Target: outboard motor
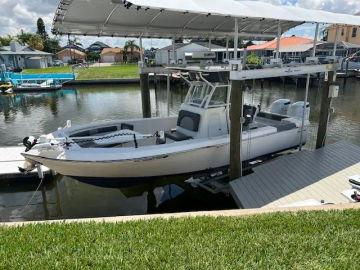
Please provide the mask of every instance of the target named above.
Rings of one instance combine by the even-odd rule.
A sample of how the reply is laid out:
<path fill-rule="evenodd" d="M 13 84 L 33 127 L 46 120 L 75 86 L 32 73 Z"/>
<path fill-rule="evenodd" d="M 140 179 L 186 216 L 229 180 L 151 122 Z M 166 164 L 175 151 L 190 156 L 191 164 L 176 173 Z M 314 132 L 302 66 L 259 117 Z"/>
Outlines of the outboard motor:
<path fill-rule="evenodd" d="M 302 100 L 291 105 L 288 111 L 287 115 L 292 118 L 295 118 L 301 120 L 303 116 L 303 113 L 304 103 Z M 305 121 L 307 121 L 309 120 L 310 112 L 310 105 L 308 101 L 306 105 L 305 117 Z"/>
<path fill-rule="evenodd" d="M 270 112 L 274 114 L 282 115 L 286 115 L 288 114 L 288 110 L 290 106 L 291 102 L 289 99 L 279 99 L 272 103 L 270 107 Z"/>

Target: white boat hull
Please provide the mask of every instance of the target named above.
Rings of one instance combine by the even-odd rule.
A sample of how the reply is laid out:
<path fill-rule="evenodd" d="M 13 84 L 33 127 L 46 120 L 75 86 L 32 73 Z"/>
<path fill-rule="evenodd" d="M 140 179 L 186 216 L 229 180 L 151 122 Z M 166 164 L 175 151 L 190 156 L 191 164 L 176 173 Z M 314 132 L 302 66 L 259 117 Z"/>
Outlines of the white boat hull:
<path fill-rule="evenodd" d="M 63 175 L 84 178 L 144 178 L 184 174 L 215 169 L 229 165 L 229 136 L 220 138 L 203 141 L 204 140 L 191 140 L 186 142 L 187 150 L 182 143 L 174 143 L 174 149 L 165 149 L 165 151 L 148 156 L 145 152 L 143 157 L 137 157 L 120 160 L 112 160 L 111 156 L 115 154 L 108 151 L 104 153 L 102 161 L 90 160 L 72 160 L 70 152 L 61 155 L 67 157 L 64 159 L 46 156 L 30 152 L 23 155 L 31 160 L 42 164 L 50 168 Z M 243 161 L 250 160 L 266 155 L 283 151 L 288 149 L 295 148 L 299 145 L 300 137 L 300 129 L 292 129 L 286 131 L 278 132 L 268 135 L 255 138 L 243 140 L 242 147 L 242 157 Z M 306 136 L 303 136 L 303 142 L 306 143 Z M 183 150 L 176 151 L 182 147 Z M 132 150 L 136 152 L 137 148 Z M 243 136 L 248 137 L 245 133 Z M 73 150 L 74 153 L 78 150 Z"/>

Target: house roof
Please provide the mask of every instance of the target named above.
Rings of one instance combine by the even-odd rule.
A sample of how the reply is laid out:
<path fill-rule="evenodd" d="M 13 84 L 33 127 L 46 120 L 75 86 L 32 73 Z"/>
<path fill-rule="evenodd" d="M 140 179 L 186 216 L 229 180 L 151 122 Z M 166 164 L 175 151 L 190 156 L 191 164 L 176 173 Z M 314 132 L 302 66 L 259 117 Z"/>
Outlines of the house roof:
<path fill-rule="evenodd" d="M 71 53 L 73 53 L 84 56 L 87 54 L 83 52 L 76 49 L 75 49 L 66 48 L 62 50 L 57 53 L 57 55 L 58 55 L 66 51 L 71 51 Z"/>
<path fill-rule="evenodd" d="M 17 48 L 19 48 L 16 52 L 12 51 L 10 46 L 4 46 L 0 47 L 0 54 L 3 55 L 26 55 L 43 56 L 52 55 L 51 53 L 45 52 L 38 50 L 32 49 L 28 46 L 26 45 L 21 45 L 19 44 Z"/>
<path fill-rule="evenodd" d="M 289 47 L 294 47 L 306 44 L 311 44 L 312 46 L 313 40 L 308 38 L 302 37 L 292 36 L 290 37 L 282 37 L 280 40 L 280 50 Z M 263 50 L 275 50 L 277 45 L 277 41 L 275 38 L 274 40 L 260 44 L 249 46 L 247 48 L 248 51 Z"/>
<path fill-rule="evenodd" d="M 100 41 L 97 41 L 93 43 L 87 48 L 91 48 L 93 46 L 98 46 L 102 48 L 109 48 L 111 47 L 106 44 Z"/>
<path fill-rule="evenodd" d="M 118 54 L 123 52 L 123 49 L 119 48 L 105 48 L 101 51 L 101 55 L 108 54 Z"/>
<path fill-rule="evenodd" d="M 75 49 L 79 51 L 82 51 L 83 53 L 84 50 L 85 49 L 80 46 L 75 44 L 68 44 L 61 49 L 68 49 L 72 48 L 70 49 Z"/>
<path fill-rule="evenodd" d="M 175 50 L 192 44 L 196 44 L 202 46 L 206 48 L 209 48 L 209 43 L 207 42 L 192 42 L 190 43 L 176 43 L 175 46 Z M 214 44 L 212 44 L 211 47 L 213 49 L 225 49 L 224 47 Z M 166 51 L 174 49 L 172 45 L 170 45 L 160 49 L 161 50 L 166 50 Z"/>

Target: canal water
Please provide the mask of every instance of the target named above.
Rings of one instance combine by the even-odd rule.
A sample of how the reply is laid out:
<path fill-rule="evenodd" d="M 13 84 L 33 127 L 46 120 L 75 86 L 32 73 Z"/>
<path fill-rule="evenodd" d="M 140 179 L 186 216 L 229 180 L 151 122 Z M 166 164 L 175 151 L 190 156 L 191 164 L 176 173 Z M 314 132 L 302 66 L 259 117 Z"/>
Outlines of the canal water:
<path fill-rule="evenodd" d="M 104 188 L 79 182 L 71 178 L 58 175 L 48 180 L 35 192 L 39 184 L 38 180 L 26 182 L 22 181 L 4 181 L 0 183 L 0 221 L 33 220 L 65 218 L 79 218 L 187 211 L 222 209 L 230 209 L 236 207 L 231 197 L 223 194 L 212 194 L 185 182 L 186 178 L 176 177 L 160 178 L 143 185 L 125 188 L 121 187 Z M 73 125 L 102 121 L 135 118 L 142 118 L 140 89 L 138 85 L 79 87 L 75 89 L 64 89 L 56 92 L 26 93 L 4 96 L 0 96 L 0 146 L 13 146 L 19 144 L 25 136 L 31 135 L 38 136 L 52 131 L 65 124 L 67 119 L 71 119 Z M 346 85 L 341 87 L 339 98 L 333 100 L 332 106 L 334 110 L 330 118 L 327 139 L 327 143 L 345 140 L 360 145 L 360 80 L 353 79 L 347 81 Z M 250 82 L 251 90 L 246 92 L 245 103 L 260 104 L 263 110 L 267 110 L 272 102 L 280 98 L 288 98 L 294 101 L 304 100 L 304 86 L 296 86 L 292 83 L 285 83 L 273 81 L 266 81 L 262 90 L 258 82 Z M 315 83 L 309 94 L 311 113 L 310 118 L 311 122 L 310 135 L 306 148 L 313 149 L 315 145 L 320 96 L 320 87 Z M 167 109 L 166 100 L 166 85 L 160 85 L 157 90 L 151 89 L 152 116 L 166 116 Z M 176 114 L 188 90 L 180 85 L 172 86 L 170 108 L 171 114 Z"/>

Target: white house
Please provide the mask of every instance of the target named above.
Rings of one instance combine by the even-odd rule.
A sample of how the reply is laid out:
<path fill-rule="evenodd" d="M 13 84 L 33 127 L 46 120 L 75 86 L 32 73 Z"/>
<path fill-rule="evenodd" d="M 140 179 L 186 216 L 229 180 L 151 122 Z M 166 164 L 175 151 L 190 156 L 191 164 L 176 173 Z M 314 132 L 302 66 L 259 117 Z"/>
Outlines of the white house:
<path fill-rule="evenodd" d="M 6 46 L 0 47 L 0 64 L 5 64 L 5 66 L 14 68 L 18 67 L 23 68 L 44 68 L 48 66 L 52 65 L 52 59 L 53 55 L 51 53 L 47 53 L 42 51 L 32 49 L 26 45 L 22 45 L 15 41 L 11 41 L 10 46 Z"/>
<path fill-rule="evenodd" d="M 209 51 L 209 46 L 208 42 L 197 42 L 193 43 L 175 43 L 175 62 L 180 65 L 181 63 L 186 64 L 187 62 L 185 56 L 186 53 L 196 52 Z M 156 51 L 155 60 L 157 65 L 168 65 L 173 58 L 172 54 L 173 46 L 172 45 L 165 47 Z M 225 48 L 211 43 L 211 51 L 225 50 Z M 221 53 L 216 53 L 216 59 L 213 60 L 216 62 L 221 61 L 223 54 Z"/>

